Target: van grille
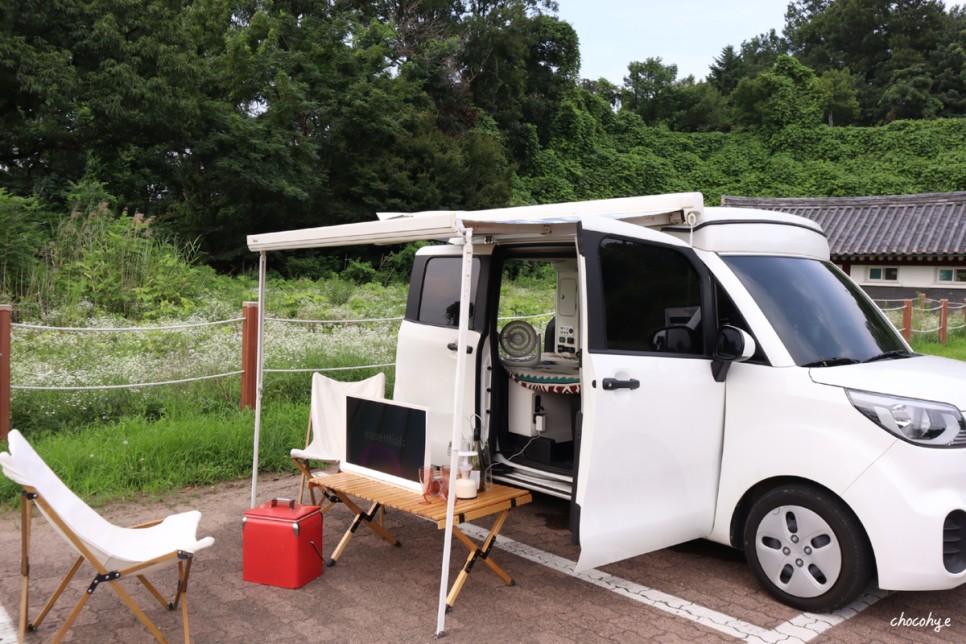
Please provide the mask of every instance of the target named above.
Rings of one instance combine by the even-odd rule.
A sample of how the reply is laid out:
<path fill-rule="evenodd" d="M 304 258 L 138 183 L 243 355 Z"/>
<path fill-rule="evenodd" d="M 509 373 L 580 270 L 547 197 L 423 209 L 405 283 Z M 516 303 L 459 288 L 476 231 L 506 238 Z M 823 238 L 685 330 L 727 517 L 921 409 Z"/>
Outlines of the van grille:
<path fill-rule="evenodd" d="M 946 570 L 951 573 L 957 574 L 966 570 L 966 511 L 956 510 L 947 515 L 943 528 L 943 560 Z"/>

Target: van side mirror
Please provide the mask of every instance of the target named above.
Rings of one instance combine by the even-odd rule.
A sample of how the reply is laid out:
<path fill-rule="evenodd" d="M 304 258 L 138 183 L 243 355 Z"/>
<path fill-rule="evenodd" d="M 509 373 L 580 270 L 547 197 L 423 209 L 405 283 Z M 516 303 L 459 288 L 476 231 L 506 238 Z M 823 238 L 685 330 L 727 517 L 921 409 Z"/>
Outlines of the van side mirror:
<path fill-rule="evenodd" d="M 753 338 L 745 331 L 734 326 L 726 325 L 719 330 L 711 365 L 713 378 L 717 382 L 723 382 L 732 363 L 744 361 L 750 358 L 755 352 L 756 346 Z"/>

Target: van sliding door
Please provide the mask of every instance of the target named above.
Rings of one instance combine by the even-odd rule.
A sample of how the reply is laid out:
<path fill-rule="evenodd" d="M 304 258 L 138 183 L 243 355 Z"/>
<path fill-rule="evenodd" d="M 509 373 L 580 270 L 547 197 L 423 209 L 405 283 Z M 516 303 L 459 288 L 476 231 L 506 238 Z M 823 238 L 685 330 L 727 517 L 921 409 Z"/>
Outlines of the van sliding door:
<path fill-rule="evenodd" d="M 660 233 L 622 223 L 601 221 L 583 224 L 578 238 L 584 277 L 586 347 L 582 359 L 583 426 L 576 497 L 580 510 L 580 557 L 577 569 L 588 569 L 707 535 L 712 527 L 720 469 L 725 385 L 714 381 L 709 363 L 714 332 L 711 314 L 711 280 L 689 247 Z"/>
<path fill-rule="evenodd" d="M 456 380 L 460 287 L 462 255 L 460 247 L 438 247 L 427 257 L 420 256 L 415 264 L 406 316 L 400 327 L 396 359 L 396 376 L 393 397 L 397 401 L 426 406 L 428 410 L 428 431 L 432 463 L 449 464 L 447 450 L 451 439 L 454 402 L 453 386 Z M 477 328 L 477 299 L 481 260 L 474 257 L 469 336 L 467 341 L 473 353 L 466 362 L 464 397 L 464 411 L 467 416 L 463 432 L 472 433 L 471 419 L 476 410 L 477 366 L 481 334 Z"/>

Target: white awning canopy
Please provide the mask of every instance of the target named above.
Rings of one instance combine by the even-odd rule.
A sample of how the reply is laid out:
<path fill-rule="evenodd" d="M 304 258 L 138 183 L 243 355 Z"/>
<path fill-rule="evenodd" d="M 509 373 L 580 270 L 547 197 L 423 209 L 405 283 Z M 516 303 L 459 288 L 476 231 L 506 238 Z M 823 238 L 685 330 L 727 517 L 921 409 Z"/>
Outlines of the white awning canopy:
<path fill-rule="evenodd" d="M 425 240 L 444 241 L 461 236 L 460 230 L 472 229 L 475 237 L 547 238 L 573 234 L 577 222 L 584 217 L 597 216 L 630 221 L 645 226 L 665 225 L 684 222 L 690 213 L 699 218 L 703 211 L 703 196 L 699 193 L 678 193 L 674 194 L 506 208 L 476 211 L 432 211 L 408 214 L 398 213 L 382 213 L 379 220 L 365 222 L 252 235 L 248 236 L 248 248 L 253 251 L 264 251 L 378 244 L 394 244 Z"/>

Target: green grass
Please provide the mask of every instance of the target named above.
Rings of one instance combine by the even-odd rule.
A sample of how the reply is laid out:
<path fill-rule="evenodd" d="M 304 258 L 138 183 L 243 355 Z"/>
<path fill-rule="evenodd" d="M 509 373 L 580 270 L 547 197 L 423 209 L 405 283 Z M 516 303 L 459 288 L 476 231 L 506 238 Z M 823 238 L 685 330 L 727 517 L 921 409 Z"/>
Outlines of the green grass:
<path fill-rule="evenodd" d="M 966 361 L 966 337 L 958 335 L 957 336 L 948 338 L 945 345 L 933 339 L 913 340 L 912 345 L 917 352 L 930 355 L 936 355 L 954 359 Z"/>
<path fill-rule="evenodd" d="M 68 431 L 25 433 L 27 439 L 66 485 L 91 504 L 98 505 L 116 499 L 153 495 L 196 486 L 203 486 L 251 475 L 254 415 L 246 410 L 215 414 L 185 414 L 153 421 L 136 417 L 123 419 L 114 423 L 89 426 Z M 307 403 L 279 402 L 265 408 L 262 421 L 259 470 L 266 472 L 296 472 L 289 457 L 290 448 L 304 446 L 308 409 Z M 4 477 L 0 481 L 0 505 L 15 505 L 20 487 Z"/>

